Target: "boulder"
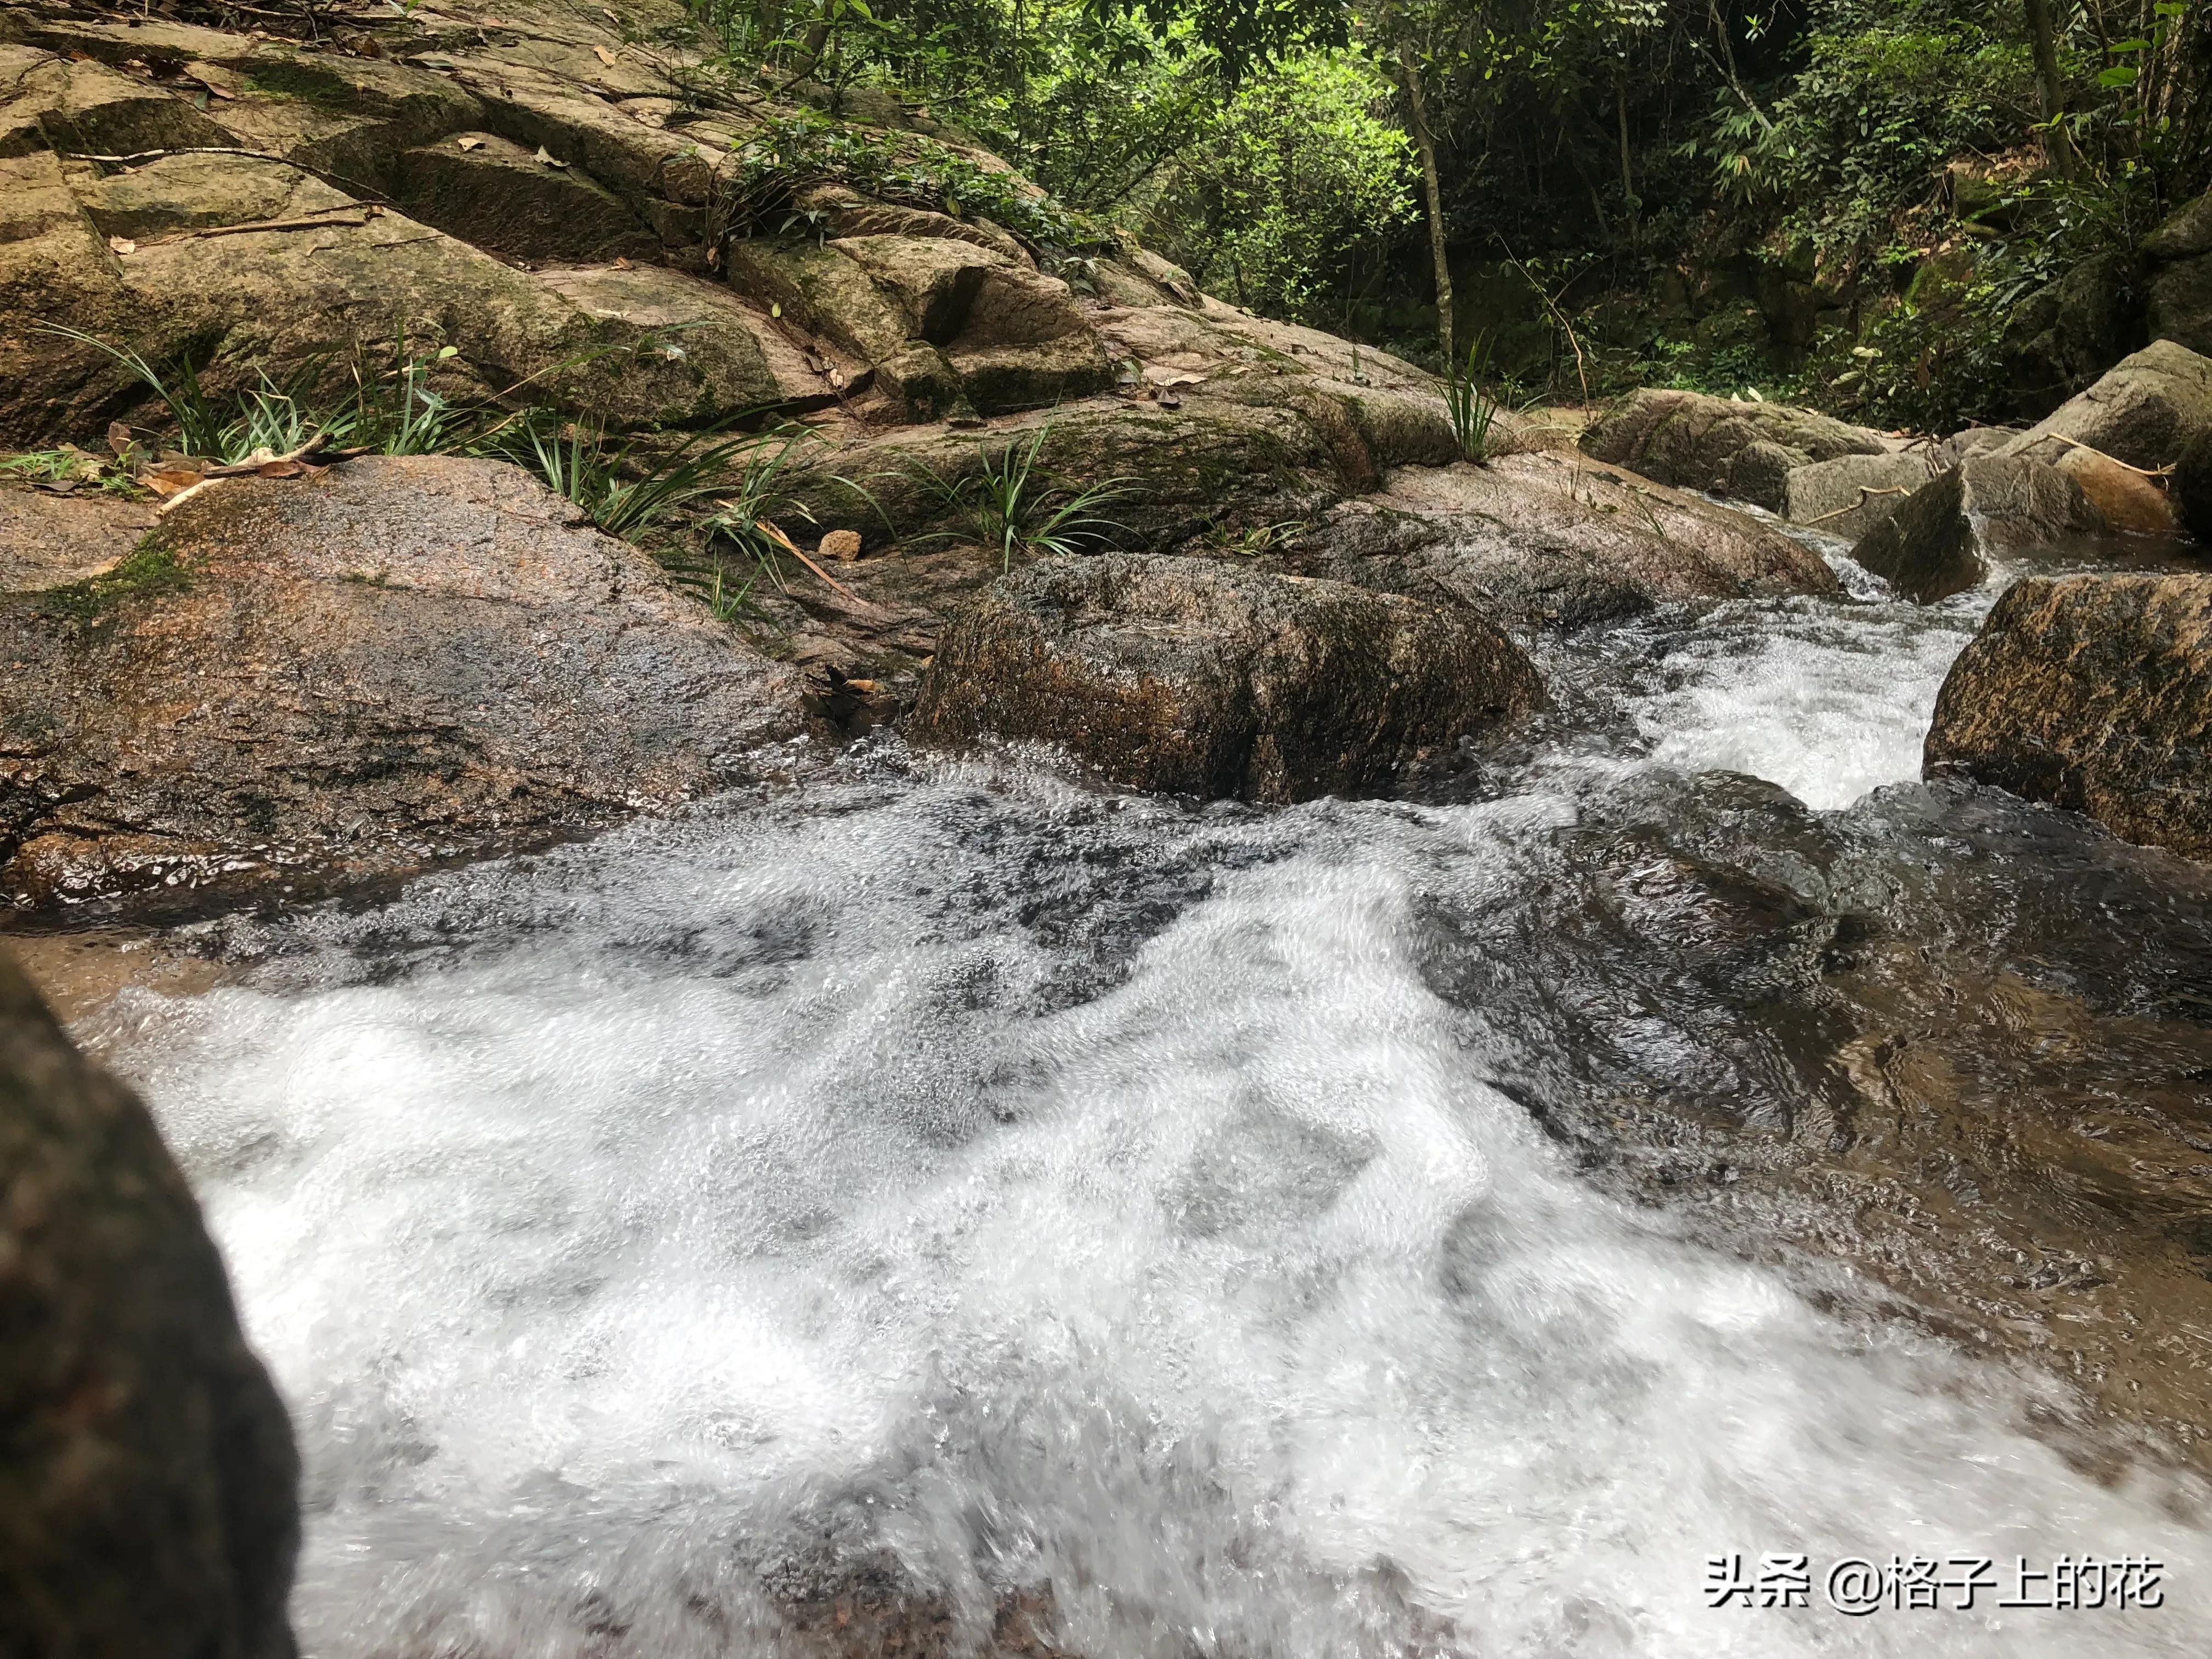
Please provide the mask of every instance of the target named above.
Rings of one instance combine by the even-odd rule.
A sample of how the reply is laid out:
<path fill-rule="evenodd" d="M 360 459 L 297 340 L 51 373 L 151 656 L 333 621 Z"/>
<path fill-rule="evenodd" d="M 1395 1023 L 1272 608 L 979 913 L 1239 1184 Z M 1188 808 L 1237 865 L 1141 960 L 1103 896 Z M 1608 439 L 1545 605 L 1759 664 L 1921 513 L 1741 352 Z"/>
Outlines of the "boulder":
<path fill-rule="evenodd" d="M 1992 557 L 2050 545 L 2106 527 L 2102 518 L 2074 477 L 2030 457 L 2000 452 L 1975 457 L 1923 485 L 1854 545 L 1852 558 L 1915 600 L 1927 604 L 1979 585 L 1986 577 Z"/>
<path fill-rule="evenodd" d="M 403 151 L 392 164 L 393 198 L 412 217 L 489 251 L 536 263 L 583 263 L 624 258 L 651 260 L 661 252 L 661 240 L 626 204 L 588 175 L 538 159 L 538 153 L 491 133 L 465 132 Z"/>
<path fill-rule="evenodd" d="M 15 966 L 0 957 L 0 1414 L 9 1437 L 0 1516 L 0 1652 L 94 1659 L 289 1659 L 295 1648 L 285 1611 L 299 1536 L 298 1462 L 284 1406 L 241 1334 L 224 1268 L 191 1191 L 138 1099 L 76 1053 Z"/>
<path fill-rule="evenodd" d="M 745 775 L 747 750 L 797 729 L 791 677 L 743 648 L 641 552 L 582 526 L 578 510 L 515 468 L 485 460 L 431 457 L 362 459 L 307 478 L 221 481 L 177 504 L 155 530 L 103 575 L 0 598 L 0 657 L 12 665 L 0 763 L 0 893 L 18 907 L 196 905 L 267 890 L 319 891 L 547 838 L 708 791 Z"/>
<path fill-rule="evenodd" d="M 2203 355 L 2212 356 L 2212 192 L 2207 192 L 2179 210 L 2143 240 L 2140 250 L 2147 272 L 2147 313 L 2150 333 Z"/>
<path fill-rule="evenodd" d="M 1342 584 L 1270 574 L 1212 560 L 1114 555 L 1045 561 L 994 585 L 951 622 L 924 681 L 908 732 L 921 742 L 962 747 L 982 738 L 1055 744 L 1124 787 L 1273 803 L 1385 790 L 1407 770 L 1445 758 L 1460 738 L 1489 732 L 1536 707 L 1541 683 L 1524 653 L 1498 628 L 1466 606 L 1442 608 Z"/>
<path fill-rule="evenodd" d="M 2184 451 L 2174 474 L 2174 500 L 2185 528 L 2200 540 L 2212 541 L 2212 432 L 2198 434 Z"/>
<path fill-rule="evenodd" d="M 2137 468 L 2154 469 L 2172 464 L 2191 437 L 2212 427 L 2212 361 L 2169 339 L 2159 339 L 2119 362 L 2089 388 L 2004 447 L 2002 454 L 2031 456 L 2055 464 L 2068 448 L 2084 445 Z"/>
<path fill-rule="evenodd" d="M 1801 543 L 1745 514 L 1692 495 L 1543 451 L 1501 458 L 1489 465 L 1402 471 L 1370 498 L 1343 503 L 1291 544 L 1285 556 L 1289 569 L 1429 600 L 1469 605 L 1513 627 L 1569 629 L 1631 615 L 1662 604 L 1695 604 L 1789 594 L 1841 595 L 1840 583 L 1825 561 Z"/>
<path fill-rule="evenodd" d="M 2067 448 L 2055 462 L 2057 469 L 2077 483 L 2109 530 L 2132 534 L 2171 535 L 2181 526 L 2174 498 L 2156 478 L 2093 448 Z"/>
<path fill-rule="evenodd" d="M 1881 434 L 1790 405 L 1729 400 L 1690 392 L 1644 389 L 1620 401 L 1582 434 L 1581 447 L 1596 459 L 1627 468 L 1659 483 L 1741 497 L 1776 511 L 1784 505 L 1784 482 L 1790 468 L 1846 454 L 1882 454 L 1888 447 Z"/>
<path fill-rule="evenodd" d="M 2083 812 L 2131 841 L 2168 848 L 2192 858 L 2212 858 L 2212 576 L 2128 574 L 2024 580 L 2008 591 L 1954 665 L 1940 693 L 1924 750 L 1928 775 L 1964 775 L 2026 798 Z"/>
<path fill-rule="evenodd" d="M 2058 279 L 2022 301 L 2007 320 L 2000 348 L 2015 412 L 2027 419 L 2039 418 L 2087 387 L 2143 341 L 2142 312 L 2134 261 L 2119 253 L 2106 253 L 2076 263 Z"/>
<path fill-rule="evenodd" d="M 1891 515 L 1906 497 L 1930 480 L 1932 458 L 1926 450 L 1892 453 L 1844 455 L 1790 469 L 1784 480 L 1782 515 L 1790 521 L 1854 542 Z"/>
<path fill-rule="evenodd" d="M 908 539 L 973 530 L 973 495 L 985 465 L 1017 445 L 1026 448 L 1037 425 L 1048 428 L 1035 465 L 1035 480 L 1059 492 L 1118 481 L 1118 496 L 1097 510 L 1119 527 L 1114 538 L 1130 545 L 1168 546 L 1218 526 L 1304 519 L 1355 487 L 1340 471 L 1339 455 L 1302 410 L 1279 403 L 1254 405 L 1193 394 L 1173 410 L 1148 404 L 1086 403 L 1047 415 L 1032 415 L 977 433 L 918 427 L 862 435 L 811 456 L 787 475 L 795 501 L 813 526 Z"/>

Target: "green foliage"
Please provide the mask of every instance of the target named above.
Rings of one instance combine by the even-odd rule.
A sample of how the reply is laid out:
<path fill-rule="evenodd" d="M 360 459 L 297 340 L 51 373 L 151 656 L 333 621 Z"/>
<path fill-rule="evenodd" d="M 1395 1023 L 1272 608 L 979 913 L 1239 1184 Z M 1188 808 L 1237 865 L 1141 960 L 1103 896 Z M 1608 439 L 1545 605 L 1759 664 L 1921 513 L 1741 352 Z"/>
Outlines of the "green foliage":
<path fill-rule="evenodd" d="M 1414 217 L 1413 145 L 1388 116 L 1389 85 L 1370 61 L 1347 52 L 1305 57 L 1240 87 L 1205 146 L 1182 156 L 1165 177 L 1146 222 L 1146 234 L 1204 285 L 1264 313 L 1324 325 L 1346 321 L 1385 277 L 1393 240 Z"/>
<path fill-rule="evenodd" d="M 1127 496 L 1131 479 L 1115 477 L 1078 489 L 1070 489 L 1038 465 L 1039 456 L 1051 433 L 1051 422 L 1037 427 L 1026 441 L 1015 440 L 997 447 L 979 447 L 979 471 L 951 481 L 925 467 L 919 475 L 955 513 L 966 520 L 975 539 L 1001 556 L 1002 574 L 1010 571 L 1012 557 L 1069 555 L 1104 545 L 1127 527 L 1099 514 L 1097 510 Z"/>
<path fill-rule="evenodd" d="M 1452 363 L 1446 379 L 1446 402 L 1457 447 L 1462 459 L 1486 465 L 1491 457 L 1490 435 L 1498 409 L 1498 404 L 1482 391 L 1482 381 L 1488 377 L 1490 354 L 1489 336 L 1479 334 L 1468 348 L 1463 362 Z"/>
<path fill-rule="evenodd" d="M 1100 245 L 1102 231 L 1048 196 L 1027 187 L 1017 174 L 988 167 L 932 138 L 843 124 L 810 108 L 787 117 L 771 117 L 738 146 L 740 175 L 729 191 L 725 210 L 732 228 L 744 231 L 788 229 L 792 222 L 792 195 L 809 185 L 829 180 L 848 184 L 873 197 L 964 217 L 987 217 L 1037 246 L 1069 249 Z"/>
<path fill-rule="evenodd" d="M 683 508 L 705 498 L 725 496 L 740 489 L 764 440 L 745 435 L 716 440 L 713 431 L 691 434 L 672 448 L 647 453 L 637 439 L 611 444 L 603 426 L 583 422 L 557 424 L 539 415 L 517 422 L 492 441 L 491 449 L 534 472 L 552 489 L 580 507 L 596 526 L 609 534 L 633 540 L 661 526 Z"/>

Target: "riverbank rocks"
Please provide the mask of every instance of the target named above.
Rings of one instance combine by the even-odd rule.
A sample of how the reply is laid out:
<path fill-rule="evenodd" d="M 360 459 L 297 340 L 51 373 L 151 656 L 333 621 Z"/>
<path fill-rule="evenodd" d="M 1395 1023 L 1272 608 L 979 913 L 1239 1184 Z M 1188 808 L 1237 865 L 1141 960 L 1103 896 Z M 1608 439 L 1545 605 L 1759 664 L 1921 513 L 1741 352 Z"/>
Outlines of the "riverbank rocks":
<path fill-rule="evenodd" d="M 1400 470 L 1380 491 L 1336 507 L 1291 542 L 1283 556 L 1287 568 L 1302 574 L 1351 581 L 1426 600 L 1467 605 L 1509 626 L 1528 629 L 1567 629 L 1620 618 L 1655 606 L 1796 594 L 1841 596 L 1838 579 L 1817 553 L 1749 515 L 1626 474 L 1611 472 L 1569 454 L 1534 451 L 1477 465 Z"/>
<path fill-rule="evenodd" d="M 1977 586 L 1986 578 L 1990 560 L 2004 553 L 2036 548 L 2103 529 L 2106 522 L 2073 477 L 2030 457 L 2002 452 L 1974 457 L 1920 488 L 1858 542 L 1853 559 L 1915 600 L 1928 604 Z"/>
<path fill-rule="evenodd" d="M 2212 356 L 2212 191 L 2184 206 L 2148 235 L 2139 246 L 2147 272 L 2147 307 L 2150 332 L 2198 353 Z"/>
<path fill-rule="evenodd" d="M 1582 434 L 1581 447 L 1596 459 L 1631 469 L 1656 482 L 1738 497 L 1778 512 L 1784 506 L 1787 477 L 1791 469 L 1848 454 L 1882 455 L 1889 448 L 1881 434 L 1791 405 L 1725 399 L 1685 391 L 1644 389 L 1625 398 Z"/>
<path fill-rule="evenodd" d="M 1853 542 L 1893 514 L 1905 498 L 1930 480 L 1932 459 L 1924 449 L 1895 453 L 1842 455 L 1790 469 L 1785 477 L 1781 515 L 1791 522 Z"/>
<path fill-rule="evenodd" d="M 76 1052 L 15 965 L 0 956 L 0 1418 L 9 1431 L 0 1520 L 0 1652 L 101 1659 L 292 1659 L 286 1605 L 298 1543 L 298 1462 L 284 1407 L 240 1331 L 223 1266 L 193 1198 L 142 1103 Z"/>
<path fill-rule="evenodd" d="M 2174 473 L 2174 501 L 2186 530 L 2200 540 L 2212 541 L 2212 430 L 2198 435 L 2183 452 Z"/>
<path fill-rule="evenodd" d="M 2120 362 L 2093 386 L 2005 446 L 2002 453 L 2057 464 L 2067 450 L 2083 445 L 2133 467 L 2154 469 L 2172 464 L 2192 438 L 2212 428 L 2212 361 L 2170 339 L 2160 339 Z"/>
<path fill-rule="evenodd" d="M 952 622 L 925 681 L 909 731 L 921 742 L 958 747 L 985 738 L 1055 745 L 1124 787 L 1273 803 L 1382 792 L 1408 769 L 1447 761 L 1460 738 L 1489 733 L 1541 702 L 1541 684 L 1525 654 L 1498 628 L 1467 607 L 1441 608 L 1340 583 L 1251 572 L 1219 560 L 1111 555 L 1045 561 L 994 585 Z"/>
<path fill-rule="evenodd" d="M 793 678 L 743 647 L 640 551 L 585 527 L 576 509 L 517 469 L 491 461 L 436 457 L 361 459 L 305 479 L 232 479 L 204 487 L 101 575 L 0 596 L 0 659 L 12 665 L 0 741 L 0 893 L 20 908 L 128 901 L 140 909 L 255 892 L 313 891 L 544 839 L 641 809 L 670 805 L 745 775 L 747 751 L 798 729 Z"/>
<path fill-rule="evenodd" d="M 2212 576 L 2127 574 L 2025 580 L 2008 590 L 1954 665 L 1939 696 L 1923 756 L 1929 775 L 1965 775 L 2021 796 L 2086 813 L 2127 840 L 2171 848 L 2192 858 L 2212 858 Z"/>

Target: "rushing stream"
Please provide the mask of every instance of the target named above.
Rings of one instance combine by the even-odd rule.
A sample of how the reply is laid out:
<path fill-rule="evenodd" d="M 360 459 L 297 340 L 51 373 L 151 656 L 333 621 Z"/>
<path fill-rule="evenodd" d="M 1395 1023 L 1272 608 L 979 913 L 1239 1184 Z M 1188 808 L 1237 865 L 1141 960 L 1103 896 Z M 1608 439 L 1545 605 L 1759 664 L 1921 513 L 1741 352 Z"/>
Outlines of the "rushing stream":
<path fill-rule="evenodd" d="M 226 1247 L 250 1329 L 293 1406 L 307 1464 L 308 1535 L 295 1611 L 308 1655 L 504 1659 L 771 1653 L 780 1620 L 811 1620 L 812 1653 L 887 1616 L 950 1623 L 915 1654 L 1035 1628 L 1081 1656 L 2201 1655 L 2212 1650 L 2212 1572 L 2200 1479 L 2182 1459 L 2087 1457 L 2037 1426 L 2070 1411 L 2063 1382 L 1901 1319 L 1847 1266 L 1729 1243 L 1787 1228 L 1789 1189 L 1748 1181 L 1729 1235 L 1705 1207 L 1639 1199 L 1637 1172 L 1705 1152 L 1652 1121 L 1773 1129 L 1813 1113 L 1836 1016 L 1809 991 L 1839 951 L 1839 914 L 1940 914 L 1949 935 L 2123 855 L 2084 828 L 1916 782 L 1929 708 L 1996 587 L 1935 608 L 1778 601 L 1547 647 L 1577 699 L 1541 745 L 1448 799 L 1206 809 L 1083 792 L 1038 769 L 921 762 L 884 743 L 800 786 L 549 853 L 422 880 L 388 909 L 236 930 L 245 981 L 190 998 L 127 992 L 88 1032 L 146 1088 Z M 1838 1613 L 1824 1590 L 1838 1559 L 1991 1562 L 1975 1607 Z M 2163 1607 L 2001 1610 L 2018 1571 L 2085 1554 L 2161 1563 Z M 2161 933 L 2113 945 L 2095 994 L 2131 1018 L 2212 933 L 2191 896 Z M 1809 1606 L 1709 1607 L 1711 1557 L 1807 1555 Z M 2138 860 L 2100 888 L 2108 915 L 2157 872 Z"/>

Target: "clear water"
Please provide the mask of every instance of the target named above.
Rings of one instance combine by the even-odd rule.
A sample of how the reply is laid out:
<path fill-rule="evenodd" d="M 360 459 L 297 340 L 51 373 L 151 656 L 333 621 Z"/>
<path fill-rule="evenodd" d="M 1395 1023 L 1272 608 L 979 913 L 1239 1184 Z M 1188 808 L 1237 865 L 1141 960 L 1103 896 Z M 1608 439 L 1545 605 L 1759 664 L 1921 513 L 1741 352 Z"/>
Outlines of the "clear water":
<path fill-rule="evenodd" d="M 692 1656 L 840 1650 L 784 1631 L 793 1607 L 890 1603 L 943 1615 L 935 1652 L 983 1646 L 1006 1597 L 1049 1585 L 1047 1620 L 1062 1651 L 1088 1656 L 2199 1654 L 2212 1650 L 2201 1492 L 2153 1467 L 2092 1479 L 2022 1426 L 2052 1385 L 1970 1360 L 1864 1309 L 1844 1274 L 1819 1287 L 1724 1255 L 1583 1182 L 1498 1082 L 1506 1051 L 1545 1039 L 1526 1002 L 1438 994 L 1433 912 L 1474 906 L 1548 925 L 1532 853 L 1659 775 L 1732 767 L 1827 809 L 1915 774 L 1929 705 L 1988 594 L 1936 610 L 1769 605 L 1592 644 L 1591 678 L 1619 690 L 1612 718 L 1478 804 L 1322 803 L 1268 814 L 1081 794 L 1046 775 L 859 756 L 801 792 L 422 883 L 389 911 L 277 928 L 251 983 L 183 1000 L 127 994 L 93 1034 L 147 1089 L 228 1254 L 250 1329 L 294 1407 L 308 1466 L 309 1534 L 295 1610 L 312 1656 Z M 2165 1610 L 1958 1613 L 1707 1609 L 1706 1558 L 1765 1550 L 1869 1557 L 2158 1556 L 2168 1568 Z M 1514 966 L 1496 933 L 1452 943 L 1462 985 Z M 1686 1036 L 1629 1021 L 1620 1041 L 1660 1067 Z"/>

